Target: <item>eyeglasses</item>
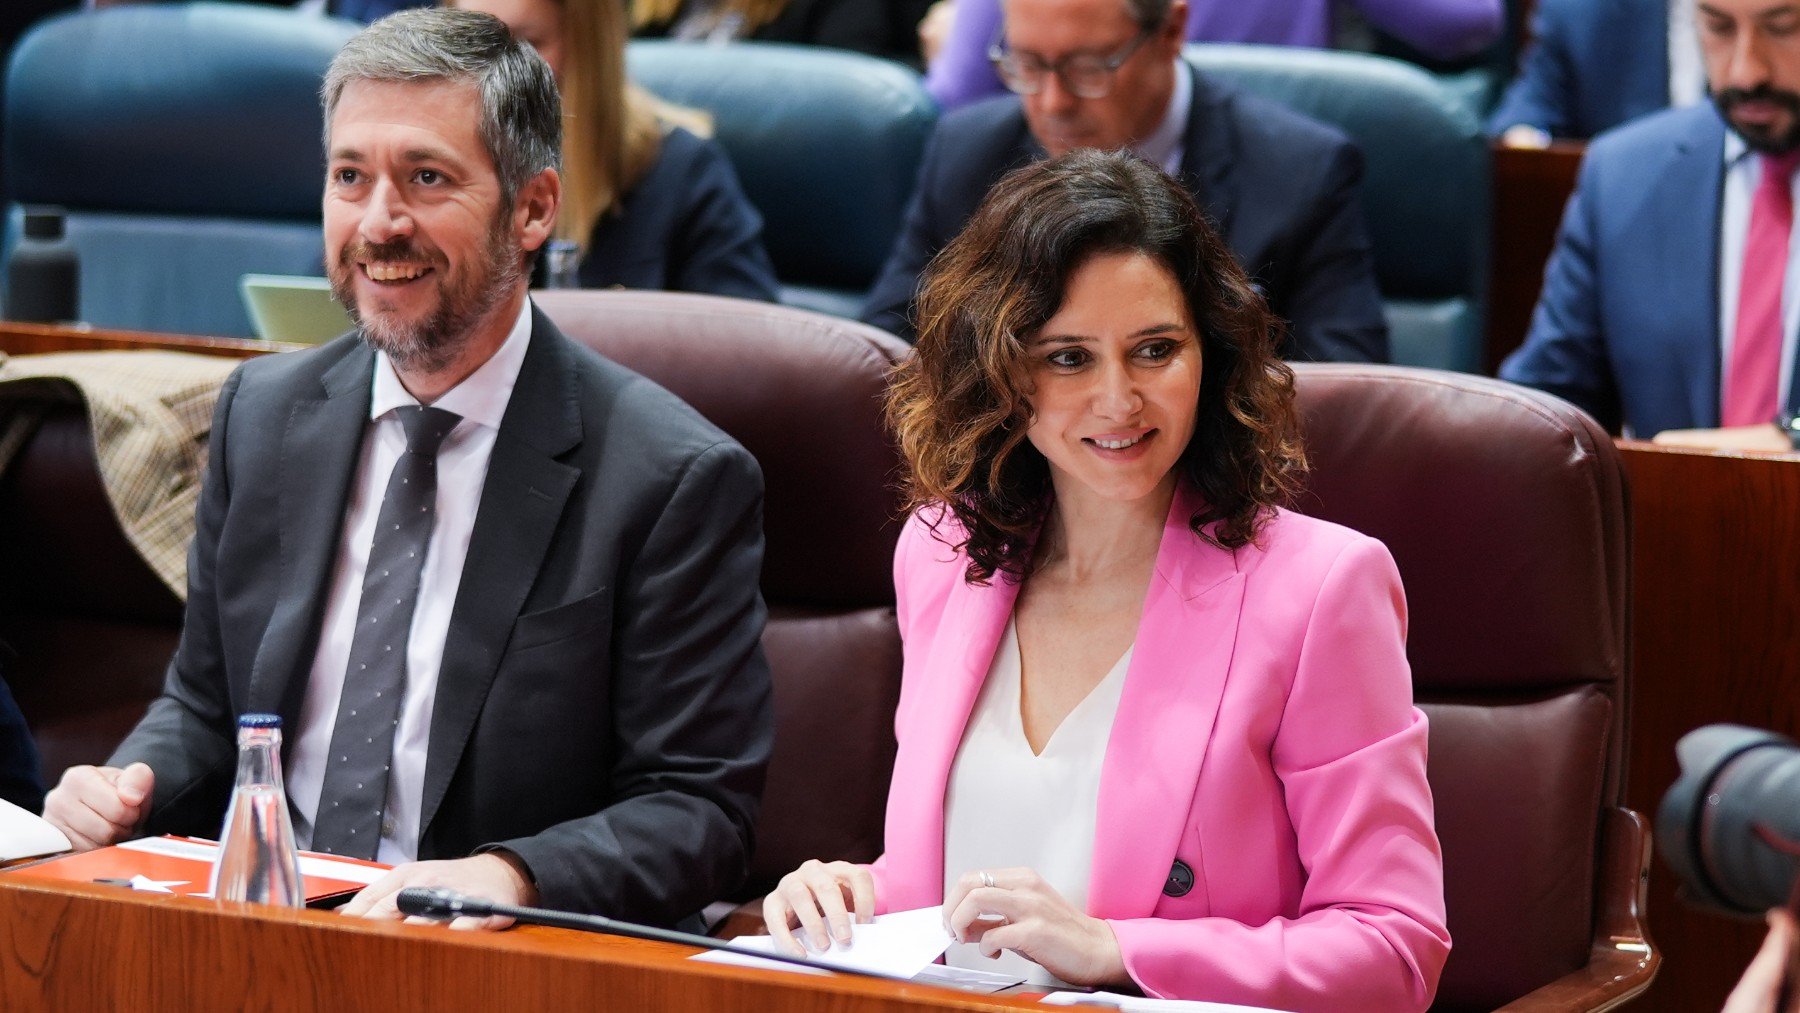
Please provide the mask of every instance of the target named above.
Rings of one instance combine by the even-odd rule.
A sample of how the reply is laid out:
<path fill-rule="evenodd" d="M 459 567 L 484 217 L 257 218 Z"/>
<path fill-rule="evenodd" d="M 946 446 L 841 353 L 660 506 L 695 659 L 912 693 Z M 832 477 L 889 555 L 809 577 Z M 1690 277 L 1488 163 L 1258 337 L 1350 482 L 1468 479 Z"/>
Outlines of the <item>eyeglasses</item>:
<path fill-rule="evenodd" d="M 988 55 L 1002 81 L 1010 91 L 1022 95 L 1035 95 L 1042 90 L 1046 76 L 1055 73 L 1069 92 L 1083 99 L 1104 98 L 1110 93 L 1117 70 L 1161 27 L 1154 26 L 1143 30 L 1118 51 L 1106 56 L 1084 53 L 1070 54 L 1052 62 L 1032 54 L 1012 52 L 997 42 L 989 46 Z"/>

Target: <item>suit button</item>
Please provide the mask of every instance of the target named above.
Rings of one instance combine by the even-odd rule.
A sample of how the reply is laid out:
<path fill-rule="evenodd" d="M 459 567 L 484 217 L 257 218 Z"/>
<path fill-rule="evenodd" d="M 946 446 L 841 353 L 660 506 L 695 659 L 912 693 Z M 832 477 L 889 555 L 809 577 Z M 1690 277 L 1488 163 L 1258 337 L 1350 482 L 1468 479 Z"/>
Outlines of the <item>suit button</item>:
<path fill-rule="evenodd" d="M 1184 896 L 1190 892 L 1194 884 L 1194 875 L 1190 867 L 1178 858 L 1173 864 L 1163 889 L 1165 895 L 1178 898 Z"/>

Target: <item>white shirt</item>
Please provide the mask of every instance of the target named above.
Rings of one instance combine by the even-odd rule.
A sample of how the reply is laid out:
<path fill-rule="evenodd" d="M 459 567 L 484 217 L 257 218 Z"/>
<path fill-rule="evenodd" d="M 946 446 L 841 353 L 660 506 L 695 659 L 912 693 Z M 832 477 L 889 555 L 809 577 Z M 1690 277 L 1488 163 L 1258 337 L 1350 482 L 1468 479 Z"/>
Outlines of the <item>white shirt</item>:
<path fill-rule="evenodd" d="M 1695 105 L 1707 98 L 1707 84 L 1703 60 L 1698 39 L 1698 30 L 1694 0 L 1670 0 L 1668 27 L 1669 98 L 1671 107 L 1680 108 Z"/>
<path fill-rule="evenodd" d="M 1130 648 L 1055 730 L 1039 755 L 1033 753 L 1024 733 L 1021 712 L 1022 665 L 1015 621 L 1009 621 L 963 735 L 948 781 L 945 798 L 945 898 L 966 871 L 1032 867 L 1077 910 L 1086 911 L 1093 856 L 1099 787 L 1105 753 L 1132 654 Z M 1009 972 L 1041 985 L 1059 983 L 1047 970 L 1017 954 L 1004 950 L 997 959 L 984 958 L 975 944 L 956 944 L 945 954 L 948 965 Z"/>
<path fill-rule="evenodd" d="M 1718 272 L 1719 294 L 1720 387 L 1722 404 L 1735 331 L 1741 284 L 1743 260 L 1754 193 L 1760 178 L 1762 157 L 1751 151 L 1740 136 L 1728 130 L 1724 146 L 1725 176 L 1723 190 Z M 1800 255 L 1800 213 L 1795 218 L 1796 231 L 1790 234 L 1789 253 L 1783 285 L 1782 314 L 1783 337 L 1778 385 L 1778 404 L 1785 407 L 1790 389 L 1797 331 L 1800 327 Z M 1795 197 L 1800 202 L 1800 171 L 1791 183 Z"/>
<path fill-rule="evenodd" d="M 1168 107 L 1157 128 L 1147 137 L 1131 148 L 1133 152 L 1147 161 L 1162 168 L 1168 175 L 1175 176 L 1180 172 L 1184 149 L 1183 142 L 1192 102 L 1192 80 L 1188 67 L 1183 61 L 1176 61 L 1174 87 Z"/>
<path fill-rule="evenodd" d="M 502 346 L 478 369 L 432 404 L 463 417 L 439 448 L 435 523 L 430 537 L 407 648 L 406 684 L 396 732 L 377 861 L 396 864 L 417 858 L 423 778 L 436 688 L 443 650 L 495 438 L 531 337 L 530 303 L 528 299 Z M 327 758 L 346 673 L 364 577 L 378 515 L 393 468 L 407 444 L 404 429 L 393 409 L 419 403 L 401 384 L 387 355 L 377 352 L 373 376 L 369 426 L 365 431 L 358 469 L 352 483 L 319 640 L 289 757 L 287 781 L 298 846 L 308 848 L 323 788 Z"/>

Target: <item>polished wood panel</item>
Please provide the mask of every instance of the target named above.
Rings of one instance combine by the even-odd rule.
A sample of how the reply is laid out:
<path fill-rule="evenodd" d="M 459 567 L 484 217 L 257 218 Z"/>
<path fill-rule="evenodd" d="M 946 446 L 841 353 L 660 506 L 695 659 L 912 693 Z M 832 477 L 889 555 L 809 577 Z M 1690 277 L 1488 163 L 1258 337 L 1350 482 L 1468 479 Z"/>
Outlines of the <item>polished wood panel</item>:
<path fill-rule="evenodd" d="M 231 357 L 247 357 L 306 346 L 242 338 L 208 337 L 97 329 L 80 326 L 52 325 L 0 321 L 0 352 L 16 355 L 73 351 L 125 350 L 159 350 L 182 351 Z"/>
<path fill-rule="evenodd" d="M 1565 205 L 1574 188 L 1585 145 L 1561 140 L 1543 151 L 1493 146 L 1493 239 L 1484 370 L 1493 375 L 1506 355 L 1521 344 L 1527 332 Z"/>
<path fill-rule="evenodd" d="M 1627 440 L 1620 445 L 1631 483 L 1634 577 L 1631 642 L 1633 675 L 1627 805 L 1651 815 L 1679 772 L 1673 748 L 1680 735 L 1705 724 L 1731 722 L 1767 728 L 1800 739 L 1800 456 L 1715 453 L 1667 449 Z M 1764 925 L 1695 910 L 1676 898 L 1673 873 L 1659 860 L 1651 872 L 1648 920 L 1650 934 L 1666 957 L 1659 977 L 1633 1011 L 1716 1011 L 1762 939 Z"/>
<path fill-rule="evenodd" d="M 926 986 L 861 978 L 762 971 L 691 962 L 689 948 L 533 926 L 499 933 L 463 933 L 436 926 L 371 923 L 323 912 L 294 911 L 141 893 L 113 887 L 31 880 L 25 870 L 0 875 L 0 1005 L 20 1010 L 470 1010 L 587 1008 L 638 1011 L 779 1011 L 783 1013 L 893 1013 L 897 1011 L 999 1011 L 1041 1007 L 1023 998 L 978 996 Z"/>

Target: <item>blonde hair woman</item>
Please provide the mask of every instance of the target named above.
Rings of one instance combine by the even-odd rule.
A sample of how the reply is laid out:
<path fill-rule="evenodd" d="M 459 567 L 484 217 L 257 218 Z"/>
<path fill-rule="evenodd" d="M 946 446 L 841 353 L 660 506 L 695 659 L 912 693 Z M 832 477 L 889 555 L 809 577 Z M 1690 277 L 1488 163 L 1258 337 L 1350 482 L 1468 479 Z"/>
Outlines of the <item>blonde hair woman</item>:
<path fill-rule="evenodd" d="M 626 80 L 624 10 L 619 0 L 451 0 L 448 5 L 491 14 L 538 51 L 552 69 L 562 95 L 564 115 L 564 199 L 556 236 L 580 248 L 580 286 L 692 291 L 771 301 L 777 297 L 774 271 L 761 243 L 761 218 L 748 201 L 722 148 L 703 136 L 709 126 L 703 115 L 662 102 Z"/>

